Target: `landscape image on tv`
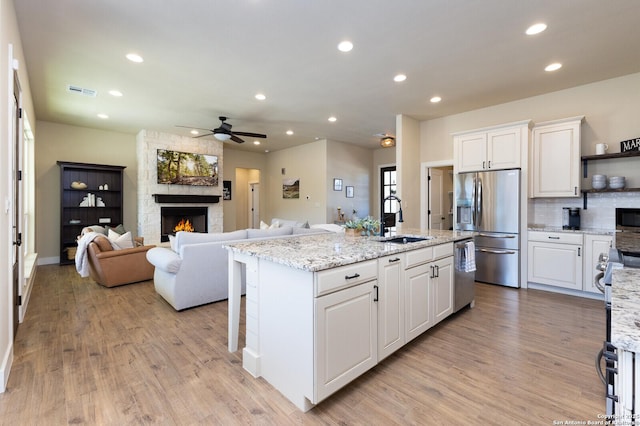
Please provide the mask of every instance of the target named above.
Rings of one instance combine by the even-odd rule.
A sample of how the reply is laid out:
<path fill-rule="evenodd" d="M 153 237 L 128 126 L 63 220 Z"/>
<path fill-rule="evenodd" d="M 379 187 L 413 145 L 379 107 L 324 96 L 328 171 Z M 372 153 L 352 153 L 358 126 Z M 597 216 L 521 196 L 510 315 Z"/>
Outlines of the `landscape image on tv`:
<path fill-rule="evenodd" d="M 199 154 L 160 149 L 157 149 L 157 183 L 162 184 L 171 184 L 201 186 L 218 186 L 219 177 L 218 162 L 218 157 L 213 155 Z"/>

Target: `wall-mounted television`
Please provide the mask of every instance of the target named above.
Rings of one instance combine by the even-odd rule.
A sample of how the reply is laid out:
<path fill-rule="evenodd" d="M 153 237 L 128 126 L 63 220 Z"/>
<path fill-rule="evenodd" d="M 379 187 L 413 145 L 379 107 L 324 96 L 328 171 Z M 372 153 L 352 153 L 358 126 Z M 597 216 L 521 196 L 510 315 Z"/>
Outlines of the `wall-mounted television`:
<path fill-rule="evenodd" d="M 218 157 L 213 155 L 190 153 L 161 149 L 157 149 L 157 184 L 172 184 L 202 186 L 218 186 L 219 180 Z"/>

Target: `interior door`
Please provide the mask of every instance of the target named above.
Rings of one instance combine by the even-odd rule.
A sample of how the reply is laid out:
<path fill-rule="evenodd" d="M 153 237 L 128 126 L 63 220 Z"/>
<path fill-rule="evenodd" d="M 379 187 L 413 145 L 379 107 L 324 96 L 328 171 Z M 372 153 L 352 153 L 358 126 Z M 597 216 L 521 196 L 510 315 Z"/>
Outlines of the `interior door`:
<path fill-rule="evenodd" d="M 12 178 L 13 179 L 12 224 L 12 239 L 13 243 L 12 258 L 13 305 L 13 335 L 15 340 L 19 323 L 19 315 L 21 288 L 20 284 L 21 266 L 21 258 L 20 247 L 22 243 L 22 233 L 20 227 L 21 203 L 20 185 L 21 175 L 21 169 L 20 165 L 21 157 L 21 137 L 22 133 L 21 122 L 21 107 L 20 105 L 21 93 L 20 85 L 17 77 L 17 73 L 14 72 L 14 99 L 12 111 L 13 115 L 13 130 L 14 148 Z"/>
<path fill-rule="evenodd" d="M 443 198 L 443 177 L 444 173 L 441 169 L 429 168 L 428 186 L 429 196 L 428 219 L 429 229 L 445 229 L 446 215 Z"/>

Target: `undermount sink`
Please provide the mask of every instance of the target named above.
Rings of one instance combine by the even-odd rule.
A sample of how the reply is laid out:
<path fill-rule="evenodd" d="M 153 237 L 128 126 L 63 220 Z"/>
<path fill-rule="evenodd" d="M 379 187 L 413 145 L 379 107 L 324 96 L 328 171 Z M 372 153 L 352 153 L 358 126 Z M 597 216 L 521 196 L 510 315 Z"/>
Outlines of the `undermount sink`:
<path fill-rule="evenodd" d="M 429 237 L 422 237 L 402 236 L 398 236 L 396 237 L 384 240 L 384 242 L 392 243 L 397 244 L 405 244 L 423 241 L 430 240 L 434 238 L 434 237 L 427 236 Z"/>

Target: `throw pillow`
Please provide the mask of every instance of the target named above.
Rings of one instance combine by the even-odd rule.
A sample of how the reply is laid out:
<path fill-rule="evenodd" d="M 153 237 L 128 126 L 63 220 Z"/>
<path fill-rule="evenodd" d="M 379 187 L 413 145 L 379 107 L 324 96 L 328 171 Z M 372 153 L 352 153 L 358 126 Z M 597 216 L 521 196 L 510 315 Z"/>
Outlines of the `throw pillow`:
<path fill-rule="evenodd" d="M 108 233 L 108 238 L 112 245 L 115 250 L 125 249 L 134 247 L 134 244 L 131 232 L 127 232 L 121 235 L 109 228 Z"/>
<path fill-rule="evenodd" d="M 303 227 L 301 228 L 310 229 L 310 226 L 308 221 L 307 221 L 301 226 Z"/>
<path fill-rule="evenodd" d="M 173 235 L 168 235 L 171 250 L 175 252 L 176 251 L 175 236 Z"/>
<path fill-rule="evenodd" d="M 120 224 L 115 227 L 107 226 L 106 225 L 106 229 L 107 231 L 112 230 L 121 235 L 125 234 L 127 232 L 123 225 L 121 224 Z"/>
<path fill-rule="evenodd" d="M 260 229 L 269 229 L 269 225 L 265 223 L 265 222 L 261 220 L 260 225 Z"/>

